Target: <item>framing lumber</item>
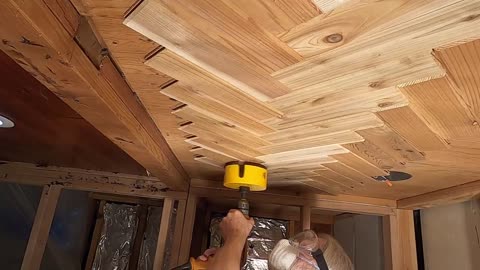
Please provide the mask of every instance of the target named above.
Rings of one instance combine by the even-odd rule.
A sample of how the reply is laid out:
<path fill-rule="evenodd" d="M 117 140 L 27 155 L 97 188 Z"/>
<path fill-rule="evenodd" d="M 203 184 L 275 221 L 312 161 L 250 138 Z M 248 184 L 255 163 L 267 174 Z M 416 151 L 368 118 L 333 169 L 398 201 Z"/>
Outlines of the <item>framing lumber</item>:
<path fill-rule="evenodd" d="M 179 200 L 177 205 L 176 214 L 175 228 L 174 232 L 173 241 L 171 249 L 171 253 L 169 261 L 170 263 L 169 269 L 173 268 L 179 265 L 181 262 L 178 261 L 179 257 L 183 231 L 185 215 L 186 205 L 186 200 Z"/>
<path fill-rule="evenodd" d="M 198 201 L 198 197 L 190 191 L 186 204 L 185 215 L 183 227 L 182 238 L 180 247 L 180 251 L 178 259 L 178 264 L 182 264 L 187 262 L 189 258 L 193 232 L 195 220 L 197 205 Z"/>
<path fill-rule="evenodd" d="M 305 205 L 301 207 L 301 219 L 302 229 L 303 231 L 308 230 L 311 228 L 311 208 L 309 205 Z"/>
<path fill-rule="evenodd" d="M 23 270 L 36 270 L 40 268 L 45 248 L 49 237 L 50 227 L 52 223 L 57 205 L 61 192 L 62 186 L 52 185 L 50 186 L 44 186 L 42 194 L 35 216 L 35 218 L 23 260 L 21 268 Z"/>
<path fill-rule="evenodd" d="M 161 182 L 155 177 L 130 175 L 126 174 L 69 168 L 49 166 L 43 167 L 34 164 L 0 161 L 0 181 L 31 185 L 58 185 L 66 189 L 78 190 L 140 197 L 147 198 L 158 199 L 167 198 L 184 199 L 188 196 L 185 192 L 167 191 L 165 184 Z"/>
<path fill-rule="evenodd" d="M 137 213 L 138 222 L 137 229 L 135 233 L 135 237 L 133 243 L 131 247 L 131 253 L 128 265 L 128 270 L 137 270 L 138 266 L 138 262 L 140 257 L 141 249 L 144 238 L 147 223 L 148 215 L 148 205 L 141 204 Z"/>
<path fill-rule="evenodd" d="M 401 209 L 395 211 L 395 215 L 386 216 L 383 218 L 385 249 L 385 270 L 418 270 L 415 240 L 415 235 L 413 217 L 413 212 L 409 210 L 399 210 Z"/>
<path fill-rule="evenodd" d="M 4 25 L 16 25 L 16 27 L 2 27 L 0 31 L 3 41 L 0 48 L 53 92 L 108 138 L 126 152 L 154 175 L 161 177 L 168 186 L 176 190 L 187 190 L 189 178 L 144 107 L 138 100 L 109 57 L 104 57 L 98 69 L 89 59 L 97 59 L 96 56 L 88 57 L 80 45 L 76 42 L 73 31 L 80 21 L 80 16 L 68 1 L 42 1 L 28 0 L 20 3 L 14 0 L 0 2 L 0 11 Z M 73 27 L 70 22 L 78 22 Z"/>
<path fill-rule="evenodd" d="M 416 196 L 403 199 L 397 201 L 398 208 L 405 209 L 417 209 L 428 208 L 441 205 L 457 203 L 466 201 L 480 194 L 480 180 L 456 186 L 431 192 Z"/>
<path fill-rule="evenodd" d="M 92 237 L 90 242 L 90 246 L 86 261 L 84 270 L 91 270 L 94 262 L 97 247 L 100 240 L 102 229 L 103 231 L 104 219 L 104 207 L 106 203 L 106 201 L 100 201 L 98 206 L 98 210 L 96 214 L 96 220 L 93 233 L 92 232 Z"/>
<path fill-rule="evenodd" d="M 299 206 L 303 206 L 307 204 L 313 209 L 320 209 L 344 212 L 373 215 L 393 215 L 396 208 L 396 201 L 391 200 L 345 195 L 305 194 L 300 194 L 294 193 L 273 191 L 271 189 L 263 192 L 251 192 L 248 196 L 249 201 L 262 203 L 266 203 L 282 205 Z M 239 196 L 237 191 L 223 187 L 221 183 L 222 182 L 196 179 L 192 179 L 190 193 L 200 197 L 235 198 Z"/>
<path fill-rule="evenodd" d="M 165 250 L 168 238 L 168 231 L 170 224 L 171 219 L 174 205 L 174 201 L 170 198 L 165 198 L 162 212 L 161 221 L 159 232 L 154 260 L 153 266 L 153 270 L 159 270 L 163 269 L 164 258 L 165 254 Z"/>

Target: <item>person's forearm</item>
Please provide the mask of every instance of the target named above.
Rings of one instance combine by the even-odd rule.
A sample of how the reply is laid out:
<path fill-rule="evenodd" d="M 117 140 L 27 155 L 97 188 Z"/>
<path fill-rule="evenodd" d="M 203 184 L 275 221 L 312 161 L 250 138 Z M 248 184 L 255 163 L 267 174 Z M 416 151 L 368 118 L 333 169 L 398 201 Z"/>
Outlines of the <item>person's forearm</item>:
<path fill-rule="evenodd" d="M 239 270 L 240 268 L 242 254 L 245 243 L 245 239 L 234 239 L 225 242 L 224 246 L 218 249 L 213 258 L 209 262 L 208 266 L 208 270 Z"/>

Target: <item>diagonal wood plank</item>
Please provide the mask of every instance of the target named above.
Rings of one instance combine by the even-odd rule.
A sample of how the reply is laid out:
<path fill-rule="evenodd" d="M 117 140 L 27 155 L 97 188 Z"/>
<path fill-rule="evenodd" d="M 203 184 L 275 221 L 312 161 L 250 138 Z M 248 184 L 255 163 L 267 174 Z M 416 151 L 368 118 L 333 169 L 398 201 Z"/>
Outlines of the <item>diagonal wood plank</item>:
<path fill-rule="evenodd" d="M 225 2 L 204 0 L 196 2 L 149 0 L 141 3 L 127 18 L 124 23 L 131 28 L 173 51 L 180 56 L 229 82 L 248 94 L 266 99 L 286 94 L 289 90 L 269 76 L 269 72 L 295 63 L 301 58 L 297 53 L 250 21 L 244 18 L 228 6 Z"/>
<path fill-rule="evenodd" d="M 332 158 L 333 158 L 354 169 L 366 175 L 371 176 L 388 175 L 388 173 L 371 163 L 370 163 L 362 158 L 351 152 L 350 153 L 333 155 Z"/>
<path fill-rule="evenodd" d="M 234 160 L 239 160 L 255 162 L 261 162 L 261 161 L 253 156 L 247 155 L 245 154 L 223 146 L 209 140 L 206 140 L 202 138 L 196 137 L 185 140 L 187 143 L 198 146 L 225 156 L 230 157 Z"/>

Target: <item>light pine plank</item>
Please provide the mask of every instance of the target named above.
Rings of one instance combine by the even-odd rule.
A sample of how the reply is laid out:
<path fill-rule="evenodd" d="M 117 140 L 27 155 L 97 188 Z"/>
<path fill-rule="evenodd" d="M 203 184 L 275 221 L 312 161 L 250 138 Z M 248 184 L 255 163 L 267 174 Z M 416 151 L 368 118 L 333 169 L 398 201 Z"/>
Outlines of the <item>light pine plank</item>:
<path fill-rule="evenodd" d="M 211 160 L 213 160 L 218 164 L 226 164 L 227 162 L 234 161 L 234 159 L 230 157 L 220 154 L 216 152 L 211 151 L 207 149 L 201 148 L 197 148 L 190 150 L 195 156 L 200 157 L 206 157 Z"/>
<path fill-rule="evenodd" d="M 168 75 L 180 81 L 180 87 L 184 87 L 184 89 L 177 89 L 167 90 L 163 93 L 173 92 L 172 95 L 176 93 L 180 99 L 189 94 L 184 91 L 192 92 L 196 96 L 188 98 L 187 102 L 206 102 L 205 98 L 209 97 L 248 115 L 253 112 L 257 112 L 256 117 L 261 120 L 270 117 L 274 117 L 281 114 L 255 98 L 263 99 L 258 96 L 246 94 L 237 87 L 209 72 L 197 65 L 168 50 L 163 50 L 158 53 L 145 62 L 147 65 Z"/>
<path fill-rule="evenodd" d="M 342 145 L 357 157 L 350 159 L 353 160 L 359 158 L 365 161 L 370 166 L 363 166 L 363 168 L 376 167 L 373 171 L 368 169 L 363 172 L 370 172 L 366 175 L 372 176 L 379 175 L 383 175 L 382 170 L 386 171 L 390 170 L 394 168 L 399 168 L 404 167 L 405 164 L 400 164 L 400 162 L 396 160 L 369 140 L 365 140 L 364 142 Z M 357 169 L 362 168 L 360 165 Z"/>
<path fill-rule="evenodd" d="M 478 119 L 480 116 L 480 64 L 480 40 L 476 40 L 456 46 L 444 49 L 439 49 L 434 51 L 434 55 L 437 57 L 446 69 L 449 78 L 455 87 L 453 88 L 459 99 L 461 99 L 466 110 Z"/>
<path fill-rule="evenodd" d="M 312 1 L 323 13 L 327 13 L 332 11 L 338 7 L 348 2 L 355 1 L 360 1 L 358 0 L 312 0 Z"/>
<path fill-rule="evenodd" d="M 338 173 L 351 179 L 358 181 L 359 184 L 363 185 L 366 183 L 368 184 L 369 181 L 373 181 L 374 180 L 370 177 L 346 165 L 340 162 L 336 162 L 334 163 L 324 164 L 325 167 Z"/>
<path fill-rule="evenodd" d="M 286 31 L 301 23 L 305 22 L 320 14 L 318 8 L 309 0 L 298 0 L 293 4 L 287 0 L 277 0 L 273 1 L 269 0 L 224 0 L 228 5 L 243 17 L 253 20 L 259 26 L 272 34 L 277 35 Z"/>
<path fill-rule="evenodd" d="M 173 114 L 187 121 L 192 121 L 197 125 L 208 129 L 213 132 L 227 135 L 232 139 L 244 141 L 254 147 L 260 147 L 272 144 L 254 134 L 261 133 L 268 133 L 274 130 L 263 125 L 257 125 L 256 122 L 246 118 L 241 118 L 242 122 L 243 123 L 238 124 L 234 121 L 219 120 L 212 118 L 217 116 L 208 117 L 211 115 L 202 113 L 202 109 L 196 110 L 198 108 L 193 108 L 189 105 L 173 110 Z M 240 114 L 232 114 L 230 119 L 237 118 Z M 248 131 L 250 130 L 254 130 L 254 132 Z M 243 128 L 244 125 L 247 128 Z"/>
<path fill-rule="evenodd" d="M 352 131 L 341 131 L 343 132 L 338 132 L 321 135 L 298 140 L 288 140 L 284 143 L 277 143 L 273 145 L 262 147 L 261 146 L 260 151 L 271 154 L 301 149 L 334 144 L 345 144 L 349 143 L 360 142 L 364 140 L 363 137 Z"/>
<path fill-rule="evenodd" d="M 357 189 L 357 188 L 361 188 L 361 185 L 354 180 L 339 173 L 329 169 L 328 170 L 314 171 L 322 177 L 329 179 L 337 184 L 342 186 L 348 190 L 353 191 Z"/>
<path fill-rule="evenodd" d="M 331 145 L 325 146 L 315 147 L 304 149 L 290 151 L 286 152 L 271 154 L 260 156 L 257 158 L 264 161 L 268 164 L 282 163 L 291 162 L 297 162 L 309 160 L 323 157 L 335 154 L 343 153 L 347 153 L 349 151 L 339 145 Z"/>
<path fill-rule="evenodd" d="M 448 144 L 432 131 L 410 107 L 404 107 L 396 109 L 379 112 L 377 114 L 389 127 L 404 138 L 416 148 L 421 151 L 438 150 L 446 149 Z"/>
<path fill-rule="evenodd" d="M 346 131 L 354 131 L 383 126 L 384 124 L 374 113 L 360 113 L 337 118 L 334 118 L 323 121 L 316 121 L 313 119 L 297 119 L 297 121 L 291 119 L 283 123 L 278 124 L 278 125 L 274 127 L 279 129 L 279 131 L 263 136 L 262 138 L 273 143 L 282 143 L 286 141 L 307 139 L 311 137 Z"/>
<path fill-rule="evenodd" d="M 369 176 L 373 176 L 388 175 L 386 172 L 373 164 L 368 162 L 362 158 L 351 152 L 350 153 L 344 154 L 333 155 L 332 158 L 333 158 L 354 169 L 364 174 Z"/>
<path fill-rule="evenodd" d="M 170 198 L 165 198 L 163 206 L 162 214 L 157 243 L 156 249 L 154 257 L 153 270 L 159 270 L 163 269 L 163 264 L 165 260 L 165 253 L 169 230 L 174 204 L 174 200 Z"/>
<path fill-rule="evenodd" d="M 214 74 L 236 86 L 246 93 L 266 99 L 285 94 L 290 90 L 268 76 L 270 72 L 299 61 L 301 57 L 294 51 L 271 35 L 264 31 L 252 22 L 244 18 L 232 9 L 223 1 L 213 1 L 205 0 L 192 2 L 188 1 L 156 1 L 151 0 L 142 2 L 127 18 L 124 23 L 131 28 L 141 33 L 210 73 Z"/>
<path fill-rule="evenodd" d="M 259 162 L 261 161 L 253 156 L 247 155 L 245 154 L 223 146 L 216 143 L 212 141 L 197 137 L 185 140 L 186 142 L 206 149 L 220 154 L 226 156 L 230 157 L 235 160 L 239 160 L 255 162 Z"/>
<path fill-rule="evenodd" d="M 402 92 L 409 98 L 411 108 L 432 130 L 442 138 L 447 140 L 450 138 L 455 139 L 467 137 L 480 137 L 480 128 L 476 120 L 471 117 L 457 97 L 450 83 L 447 78 L 441 78 L 401 88 Z"/>
<path fill-rule="evenodd" d="M 401 162 L 416 161 L 425 159 L 425 155 L 419 151 L 410 144 L 404 139 L 394 132 L 393 132 L 388 126 L 381 127 L 359 131 L 359 134 L 377 146 L 388 154 Z"/>

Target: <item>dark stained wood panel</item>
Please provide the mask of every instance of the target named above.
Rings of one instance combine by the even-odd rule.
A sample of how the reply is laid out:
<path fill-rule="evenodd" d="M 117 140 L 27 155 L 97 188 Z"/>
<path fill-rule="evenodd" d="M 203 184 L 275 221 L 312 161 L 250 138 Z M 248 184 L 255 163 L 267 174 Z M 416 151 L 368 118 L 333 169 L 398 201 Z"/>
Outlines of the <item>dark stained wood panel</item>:
<path fill-rule="evenodd" d="M 0 128 L 0 160 L 17 161 L 47 165 L 70 167 L 145 175 L 145 169 L 109 140 L 27 72 L 19 66 L 5 54 L 0 51 L 0 74 L 1 78 L 0 91 L 0 114 L 12 119 L 15 123 L 15 127 L 10 129 Z"/>

